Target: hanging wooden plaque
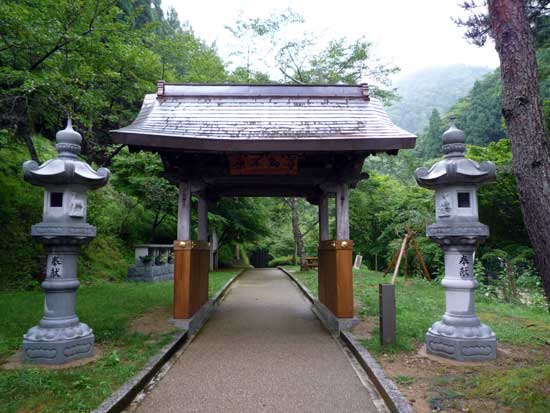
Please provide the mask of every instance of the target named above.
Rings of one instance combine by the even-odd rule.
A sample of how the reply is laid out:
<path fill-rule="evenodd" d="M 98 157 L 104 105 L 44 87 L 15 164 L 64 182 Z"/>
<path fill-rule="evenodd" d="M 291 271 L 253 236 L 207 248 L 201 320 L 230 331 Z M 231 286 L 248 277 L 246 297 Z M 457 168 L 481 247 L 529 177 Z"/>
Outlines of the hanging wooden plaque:
<path fill-rule="evenodd" d="M 228 155 L 229 165 L 229 171 L 230 175 L 298 175 L 298 155 L 268 154 L 256 154 L 254 155 Z"/>

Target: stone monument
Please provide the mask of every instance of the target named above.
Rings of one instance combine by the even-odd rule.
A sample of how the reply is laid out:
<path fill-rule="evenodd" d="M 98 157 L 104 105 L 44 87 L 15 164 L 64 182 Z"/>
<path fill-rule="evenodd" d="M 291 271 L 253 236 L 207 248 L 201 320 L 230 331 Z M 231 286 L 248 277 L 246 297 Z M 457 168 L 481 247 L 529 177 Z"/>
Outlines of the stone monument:
<path fill-rule="evenodd" d="M 478 221 L 477 187 L 495 179 L 496 171 L 495 165 L 491 162 L 478 163 L 465 157 L 465 133 L 457 128 L 453 125 L 443 135 L 443 145 L 444 159 L 433 165 L 430 169 L 420 168 L 416 170 L 415 177 L 418 184 L 423 187 L 435 190 L 436 222 L 427 228 L 427 235 L 444 249 L 445 275 L 442 282 L 446 292 L 446 311 L 441 321 L 435 322 L 428 331 L 426 337 L 426 348 L 429 353 L 461 361 L 475 361 L 490 360 L 496 358 L 496 336 L 488 326 L 481 323 L 475 313 L 475 289 L 478 285 L 474 272 L 474 252 L 478 243 L 483 242 L 489 235 L 489 228 Z"/>
<path fill-rule="evenodd" d="M 34 238 L 45 245 L 47 256 L 47 274 L 42 286 L 45 292 L 44 315 L 38 326 L 31 327 L 23 338 L 23 360 L 41 364 L 61 364 L 93 355 L 94 337 L 92 329 L 87 325 L 80 322 L 76 314 L 76 292 L 80 284 L 77 278 L 77 259 L 81 246 L 96 236 L 96 228 L 86 223 L 87 203 L 87 190 L 99 188 L 107 183 L 110 173 L 107 168 L 100 168 L 97 172 L 77 157 L 81 149 L 82 136 L 73 129 L 69 118 L 66 129 L 56 133 L 56 146 L 59 156 L 40 165 L 33 161 L 23 163 L 24 179 L 31 184 L 44 187 L 43 222 L 33 225 L 31 233 Z"/>

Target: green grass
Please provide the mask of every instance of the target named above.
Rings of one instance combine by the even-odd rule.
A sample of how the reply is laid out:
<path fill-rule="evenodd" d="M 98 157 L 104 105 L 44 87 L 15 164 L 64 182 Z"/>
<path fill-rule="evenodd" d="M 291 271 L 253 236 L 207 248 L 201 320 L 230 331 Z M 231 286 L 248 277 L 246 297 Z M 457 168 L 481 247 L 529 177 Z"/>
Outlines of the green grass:
<path fill-rule="evenodd" d="M 171 307 L 173 291 L 171 282 L 151 283 L 117 283 L 97 282 L 90 286 L 82 286 L 79 291 L 77 312 L 81 320 L 93 328 L 97 343 L 103 350 L 103 355 L 98 361 L 90 365 L 64 370 L 48 370 L 36 367 L 26 366 L 18 370 L 0 370 L 0 411 L 5 412 L 87 412 L 95 408 L 118 387 L 136 373 L 154 353 L 171 340 L 176 330 L 160 335 L 149 335 L 130 331 L 129 326 L 132 320 L 154 307 Z M 41 318 L 43 309 L 43 293 L 38 291 L 0 293 L 0 361 L 4 360 L 21 347 L 22 335 Z M 214 295 L 238 270 L 230 270 L 210 273 L 209 295 Z"/>
<path fill-rule="evenodd" d="M 433 322 L 439 320 L 445 311 L 445 296 L 443 287 L 437 281 L 432 283 L 416 278 L 407 279 L 399 278 L 396 283 L 397 329 L 397 343 L 393 346 L 381 346 L 377 335 L 378 330 L 373 331 L 374 335 L 372 339 L 365 342 L 366 346 L 375 353 L 389 353 L 416 350 L 419 343 L 424 341 L 426 332 Z M 505 342 L 517 345 L 547 345 L 550 335 L 550 315 L 543 310 L 516 304 L 508 304 L 488 300 L 478 295 L 476 305 L 478 315 L 483 322 L 491 326 L 497 335 L 500 342 Z M 363 269 L 354 271 L 354 293 L 355 303 L 360 305 L 358 315 L 360 319 L 379 316 L 378 299 L 378 284 L 385 282 L 390 282 L 390 277 L 383 278 L 381 273 Z M 317 297 L 317 271 L 302 272 L 296 271 L 294 275 Z M 296 267 L 284 267 L 294 270 Z"/>
<path fill-rule="evenodd" d="M 241 271 L 241 269 L 231 268 L 233 269 L 221 270 L 214 272 L 209 273 L 209 297 L 213 297 L 227 282 L 239 272 Z"/>
<path fill-rule="evenodd" d="M 504 401 L 506 405 L 512 407 L 514 411 L 529 412 L 550 412 L 550 365 L 533 366 L 524 368 L 511 369 L 507 371 L 498 373 L 489 371 L 483 373 L 474 380 L 467 392 L 470 396 L 477 397 L 483 397 L 487 394 Z"/>
<path fill-rule="evenodd" d="M 497 335 L 498 342 L 531 349 L 535 357 L 530 361 L 513 359 L 511 366 L 493 371 L 480 369 L 480 373 L 462 377 L 445 387 L 445 392 L 455 392 L 461 396 L 495 399 L 502 403 L 519 411 L 528 411 L 537 412 L 550 411 L 550 362 L 543 357 L 550 343 L 550 314 L 543 309 L 524 305 L 503 303 L 489 299 L 478 294 L 476 298 L 477 313 L 481 321 L 489 325 Z M 354 296 L 359 318 L 373 320 L 372 338 L 360 341 L 364 346 L 376 356 L 415 352 L 421 343 L 425 342 L 425 334 L 432 323 L 440 319 L 445 310 L 445 296 L 443 287 L 437 281 L 432 283 L 419 279 L 407 279 L 399 278 L 396 283 L 397 331 L 397 343 L 391 346 L 382 346 L 379 341 L 379 331 L 377 324 L 379 314 L 378 301 L 378 285 L 383 282 L 390 282 L 390 277 L 383 278 L 381 273 L 361 269 L 354 271 Z M 296 267 L 284 267 L 294 270 L 294 275 L 317 297 L 317 271 L 298 272 Z M 403 376 L 396 381 L 404 385 L 406 380 Z M 449 397 L 446 393 L 443 398 L 455 400 L 460 396 Z"/>

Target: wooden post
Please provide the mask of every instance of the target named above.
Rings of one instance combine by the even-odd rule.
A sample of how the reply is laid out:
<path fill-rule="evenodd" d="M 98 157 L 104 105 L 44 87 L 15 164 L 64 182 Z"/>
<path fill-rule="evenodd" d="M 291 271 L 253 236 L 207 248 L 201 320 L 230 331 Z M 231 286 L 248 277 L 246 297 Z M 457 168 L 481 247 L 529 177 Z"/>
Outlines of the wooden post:
<path fill-rule="evenodd" d="M 202 194 L 198 194 L 198 241 L 208 241 L 208 210 L 207 203 L 205 198 Z"/>
<path fill-rule="evenodd" d="M 404 253 L 404 277 L 407 278 L 408 278 L 408 248 Z"/>
<path fill-rule="evenodd" d="M 321 211 L 328 211 L 328 197 L 326 204 L 320 203 L 320 222 L 325 219 L 325 224 L 320 224 L 326 231 L 319 234 L 323 236 L 320 241 L 318 253 L 319 261 L 318 273 L 319 291 L 319 300 L 338 318 L 354 318 L 353 295 L 353 274 L 352 270 L 353 260 L 352 254 L 353 250 L 353 243 L 349 238 L 349 190 L 348 185 L 344 183 L 336 186 L 336 240 L 322 239 L 329 237 L 328 224 L 328 216 L 321 215 Z"/>
<path fill-rule="evenodd" d="M 319 241 L 325 241 L 329 239 L 329 197 L 327 193 L 323 193 L 320 199 L 319 206 Z"/>
<path fill-rule="evenodd" d="M 349 188 L 347 183 L 337 184 L 336 191 L 336 240 L 349 240 L 350 236 L 349 229 Z"/>
<path fill-rule="evenodd" d="M 193 316 L 203 304 L 208 301 L 209 248 L 207 240 L 191 241 L 191 186 L 189 182 L 181 181 L 179 187 L 177 235 L 178 240 L 174 241 L 174 304 L 173 313 L 175 319 L 187 319 Z M 199 222 L 203 227 L 207 222 L 207 215 L 206 202 L 199 199 Z M 202 236 L 203 232 L 198 234 Z"/>
<path fill-rule="evenodd" d="M 218 243 L 217 234 L 214 228 L 211 232 L 210 251 L 210 271 L 213 271 L 218 268 L 217 263 Z"/>
<path fill-rule="evenodd" d="M 410 237 L 407 233 L 404 237 L 400 251 L 397 260 L 392 278 L 391 282 L 392 286 L 395 283 L 398 273 L 401 261 L 402 258 L 404 253 L 405 253 L 409 238 Z"/>
<path fill-rule="evenodd" d="M 330 240 L 319 242 L 319 266 L 318 270 L 319 284 L 319 299 L 336 317 L 343 318 L 351 318 L 354 316 L 353 295 L 353 283 L 352 260 L 353 242 L 349 240 L 339 241 Z"/>
<path fill-rule="evenodd" d="M 202 241 L 174 241 L 174 306 L 173 313 L 175 319 L 187 319 L 192 317 L 200 308 L 204 304 L 208 301 L 209 243 Z"/>
<path fill-rule="evenodd" d="M 189 182 L 181 181 L 179 185 L 178 210 L 177 235 L 178 240 L 191 240 L 191 187 Z"/>
<path fill-rule="evenodd" d="M 397 260 L 399 254 L 399 250 L 397 251 L 396 251 L 390 263 L 386 269 L 383 275 L 384 278 L 391 270 L 395 264 Z"/>
<path fill-rule="evenodd" d="M 432 279 L 430 275 L 422 255 L 419 249 L 411 229 L 409 225 L 407 223 L 406 228 L 406 229 L 412 244 L 415 250 L 415 253 L 420 266 L 422 271 L 423 271 L 424 275 L 428 281 L 432 281 Z"/>

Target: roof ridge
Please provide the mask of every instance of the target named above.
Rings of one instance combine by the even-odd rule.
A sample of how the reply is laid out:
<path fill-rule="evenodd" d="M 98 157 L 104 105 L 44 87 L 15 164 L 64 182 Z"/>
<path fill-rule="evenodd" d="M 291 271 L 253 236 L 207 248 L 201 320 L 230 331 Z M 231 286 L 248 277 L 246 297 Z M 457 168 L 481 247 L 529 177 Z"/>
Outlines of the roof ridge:
<path fill-rule="evenodd" d="M 187 83 L 179 84 L 174 84 L 159 80 L 157 83 L 157 97 L 188 97 L 192 96 L 215 97 L 277 97 L 300 98 L 310 97 L 339 98 L 353 98 L 366 100 L 370 100 L 368 84 L 364 83 L 356 85 L 336 85 L 318 84 L 314 85 L 278 84 L 224 84 L 220 83 L 208 84 Z"/>

